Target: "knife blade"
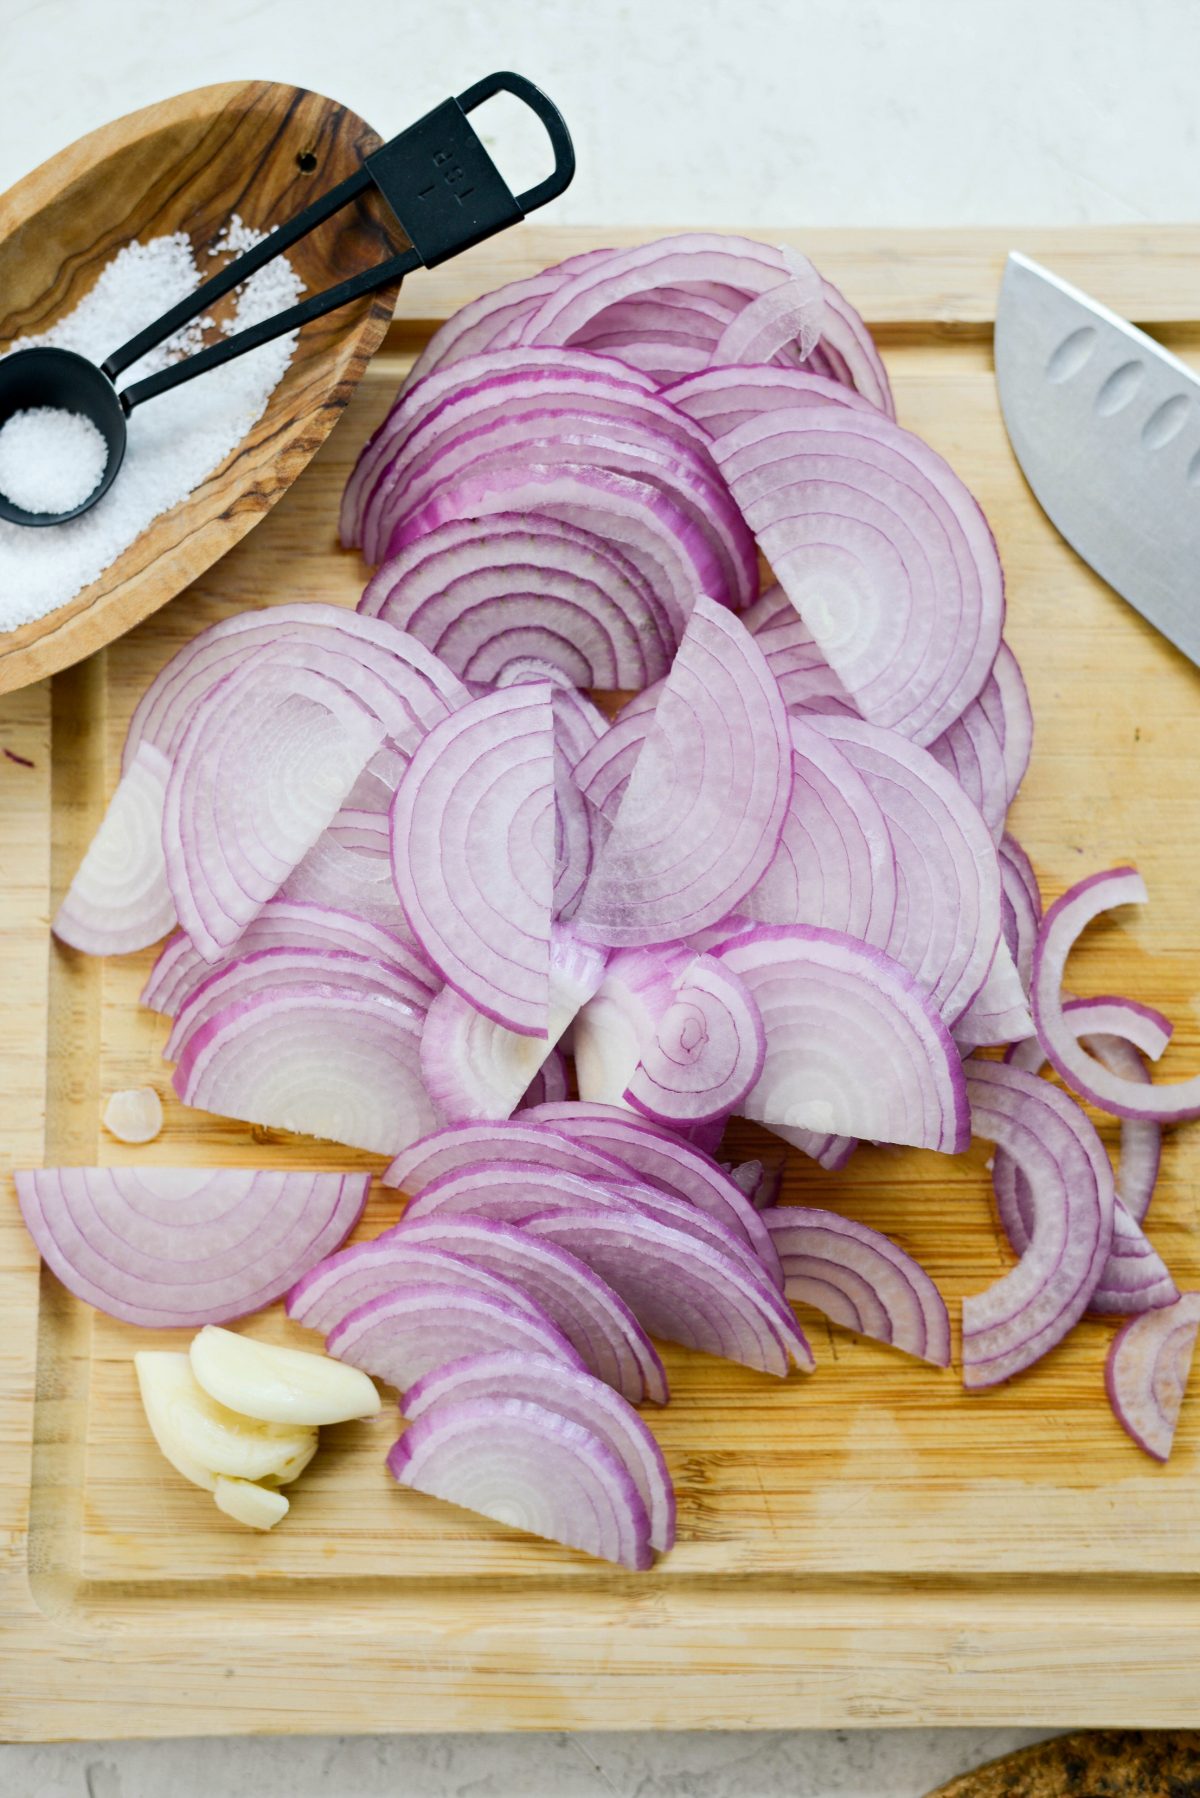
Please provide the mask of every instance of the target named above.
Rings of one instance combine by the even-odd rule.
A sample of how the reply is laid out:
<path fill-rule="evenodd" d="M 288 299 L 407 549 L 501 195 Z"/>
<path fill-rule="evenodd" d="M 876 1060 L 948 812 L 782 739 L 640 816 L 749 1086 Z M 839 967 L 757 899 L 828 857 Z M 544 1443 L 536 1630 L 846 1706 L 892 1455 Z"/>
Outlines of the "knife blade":
<path fill-rule="evenodd" d="M 995 368 L 1003 418 L 1016 458 L 1039 503 L 1062 536 L 1118 593 L 1194 662 L 1200 665 L 1200 377 L 1145 333 L 1030 259 L 1013 252 L 1006 265 L 995 322 Z"/>

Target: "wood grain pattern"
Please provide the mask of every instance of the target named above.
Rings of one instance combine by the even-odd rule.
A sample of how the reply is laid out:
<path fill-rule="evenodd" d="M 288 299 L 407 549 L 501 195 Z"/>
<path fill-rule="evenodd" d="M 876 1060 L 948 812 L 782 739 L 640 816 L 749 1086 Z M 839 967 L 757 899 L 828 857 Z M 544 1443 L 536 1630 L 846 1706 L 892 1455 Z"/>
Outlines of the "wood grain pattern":
<path fill-rule="evenodd" d="M 337 103 L 305 90 L 263 81 L 207 86 L 130 115 L 91 133 L 28 175 L 0 200 L 0 350 L 22 335 L 41 332 L 77 305 L 108 262 L 127 242 L 185 230 L 202 256 L 235 211 L 256 228 L 286 218 L 353 171 L 381 140 L 362 120 Z M 20 687 L 90 654 L 173 597 L 259 522 L 324 441 L 387 328 L 397 291 L 393 286 L 307 326 L 288 370 L 252 431 L 190 496 L 157 519 L 96 581 L 55 612 L 0 636 L 0 693 Z M 405 240 L 373 192 L 329 220 L 288 253 L 310 295 L 381 261 Z"/>
<path fill-rule="evenodd" d="M 390 1486 L 382 1464 L 395 1416 L 328 1431 L 282 1528 L 265 1538 L 238 1529 L 170 1471 L 147 1436 L 129 1356 L 151 1338 L 89 1312 L 45 1278 L 40 1282 L 10 1194 L 0 1213 L 3 1612 L 0 1734 L 24 1737 L 303 1730 L 852 1725 L 907 1723 L 1183 1725 L 1194 1720 L 1200 1671 L 1200 1397 L 1189 1399 L 1169 1466 L 1141 1457 L 1110 1418 L 1101 1379 L 1111 1325 L 1089 1321 L 1043 1364 L 1005 1389 L 967 1397 L 955 1379 L 810 1319 L 819 1372 L 783 1384 L 678 1350 L 666 1352 L 674 1402 L 652 1420 L 679 1490 L 680 1544 L 649 1576 L 629 1576 Z M 901 416 L 945 452 L 982 499 L 998 535 L 1009 578 L 1009 634 L 1029 674 L 1039 736 L 1014 821 L 1051 897 L 1083 872 L 1133 858 L 1148 878 L 1151 907 L 1093 930 L 1071 966 L 1075 991 L 1123 991 L 1164 1008 L 1178 1024 L 1165 1073 L 1200 1066 L 1200 947 L 1195 912 L 1200 675 L 1079 563 L 1030 500 L 1000 427 L 987 340 L 942 331 L 945 264 L 922 237 L 894 236 L 862 268 L 867 293 L 903 289 L 904 329 L 882 332 Z M 365 572 L 335 541 L 336 499 L 362 438 L 384 413 L 411 353 L 413 330 L 402 324 L 372 363 L 339 430 L 262 529 L 97 660 L 54 681 L 54 805 L 46 779 L 44 686 L 0 703 L 0 740 L 33 743 L 34 774 L 0 760 L 8 1006 L 0 1036 L 1 1155 L 12 1165 L 42 1157 L 40 1090 L 50 965 L 47 1159 L 379 1167 L 377 1159 L 184 1110 L 159 1058 L 165 1024 L 135 1004 L 150 955 L 92 964 L 46 942 L 51 834 L 61 888 L 103 793 L 112 790 L 129 709 L 156 668 L 204 623 L 247 605 L 313 597 L 353 604 Z M 958 1303 L 1009 1265 L 989 1203 L 984 1144 L 957 1161 L 909 1151 L 865 1151 L 834 1178 L 793 1157 L 786 1191 L 892 1231 L 946 1290 L 957 1329 Z M 1200 1285 L 1200 1131 L 1170 1135 L 1151 1222 L 1182 1285 Z M 167 1122 L 159 1141 L 136 1152 L 103 1137 L 98 1107 L 112 1089 L 146 1082 L 163 1092 Z M 1087 239 L 1099 266 L 1137 265 L 1148 296 L 1156 293 L 1156 239 L 1124 230 Z M 832 269 L 866 250 L 825 233 L 807 246 Z M 579 233 L 528 232 L 543 260 L 582 246 Z M 267 1339 L 313 1342 L 274 1311 L 247 1326 Z M 375 1187 L 363 1235 L 394 1219 L 397 1196 Z M 767 1140 L 742 1124 L 730 1133 L 735 1151 Z M 1166 285 L 1185 245 L 1164 235 Z"/>

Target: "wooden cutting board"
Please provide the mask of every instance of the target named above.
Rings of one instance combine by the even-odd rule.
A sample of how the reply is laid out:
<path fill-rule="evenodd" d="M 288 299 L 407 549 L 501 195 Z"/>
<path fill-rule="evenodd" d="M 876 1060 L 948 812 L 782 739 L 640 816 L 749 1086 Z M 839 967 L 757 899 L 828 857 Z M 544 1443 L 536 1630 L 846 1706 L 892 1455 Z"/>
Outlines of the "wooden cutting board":
<path fill-rule="evenodd" d="M 666 1354 L 674 1402 L 652 1420 L 679 1490 L 679 1546 L 650 1574 L 634 1578 L 391 1486 L 382 1463 L 395 1418 L 328 1430 L 283 1527 L 265 1538 L 237 1528 L 163 1463 L 139 1414 L 130 1354 L 153 1338 L 91 1313 L 40 1272 L 7 1181 L 0 1185 L 0 1736 L 29 1739 L 266 1731 L 911 1724 L 1178 1725 L 1194 1722 L 1200 1691 L 1200 1391 L 1188 1401 L 1172 1463 L 1161 1469 L 1133 1448 L 1109 1416 L 1101 1375 L 1112 1326 L 1090 1321 L 1030 1375 L 999 1391 L 966 1397 L 956 1379 L 812 1320 L 819 1372 L 782 1383 L 678 1350 Z M 187 1111 L 173 1100 L 160 1056 L 165 1023 L 135 1003 L 150 955 L 95 963 L 50 944 L 46 922 L 113 785 L 130 706 L 160 664 L 202 625 L 237 608 L 302 598 L 355 603 L 364 570 L 335 543 L 337 499 L 359 445 L 381 417 L 430 322 L 486 287 L 616 234 L 523 229 L 405 288 L 397 324 L 328 444 L 262 527 L 169 606 L 89 662 L 0 702 L 0 1156 L 6 1165 L 126 1160 L 338 1167 L 371 1159 Z M 1009 571 L 1009 635 L 1027 671 L 1039 727 L 1032 769 L 1013 820 L 1051 897 L 1081 874 L 1131 858 L 1146 874 L 1152 906 L 1094 930 L 1070 969 L 1074 990 L 1125 992 L 1164 1008 L 1178 1025 L 1166 1072 L 1200 1066 L 1200 935 L 1196 912 L 1200 675 L 1074 559 L 1028 496 L 1002 432 L 991 371 L 990 318 L 1008 235 L 790 233 L 861 306 L 881 339 L 903 419 L 944 452 L 983 501 Z M 792 1159 L 786 1192 L 888 1229 L 926 1264 L 957 1309 L 1005 1268 L 981 1145 L 962 1158 L 865 1150 L 836 1178 Z M 1020 245 L 1200 360 L 1196 283 L 1200 229 L 1021 234 Z M 1168 1140 L 1151 1229 L 1183 1285 L 1200 1286 L 1200 1129 Z M 123 1151 L 97 1125 L 108 1092 L 149 1082 L 165 1095 L 168 1121 L 155 1145 Z M 272 1312 L 248 1326 L 266 1338 L 311 1341 Z M 396 1196 L 375 1188 L 364 1233 L 395 1217 Z M 760 1140 L 747 1125 L 730 1132 L 736 1150 Z"/>

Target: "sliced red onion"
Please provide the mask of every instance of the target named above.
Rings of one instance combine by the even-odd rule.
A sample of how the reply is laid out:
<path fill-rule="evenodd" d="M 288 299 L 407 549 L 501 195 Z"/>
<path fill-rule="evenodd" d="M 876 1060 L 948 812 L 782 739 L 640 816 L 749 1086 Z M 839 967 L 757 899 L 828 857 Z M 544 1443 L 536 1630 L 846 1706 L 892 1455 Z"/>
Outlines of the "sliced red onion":
<path fill-rule="evenodd" d="M 611 828 L 654 718 L 653 708 L 624 712 L 579 760 L 574 771 L 575 782 L 593 816 L 598 814 Z M 607 830 L 599 835 L 600 847 L 607 839 Z"/>
<path fill-rule="evenodd" d="M 569 922 L 577 910 L 591 872 L 595 851 L 593 813 L 579 785 L 575 770 L 583 758 L 607 732 L 607 721 L 586 698 L 571 689 L 555 689 L 552 699 L 554 734 L 554 916 L 560 923 Z"/>
<path fill-rule="evenodd" d="M 896 860 L 887 821 L 866 780 L 839 747 L 802 718 L 789 719 L 793 777 L 791 794 L 778 848 L 764 876 L 741 903 L 741 912 L 757 921 L 772 924 L 808 923 L 844 932 L 884 948 L 892 938 L 896 909 Z"/>
<path fill-rule="evenodd" d="M 535 308 L 540 300 L 579 269 L 606 258 L 614 252 L 601 248 L 570 257 L 530 277 L 506 284 L 459 309 L 437 329 L 410 371 L 405 386 L 410 389 L 438 368 L 444 368 L 492 346 Z"/>
<path fill-rule="evenodd" d="M 561 521 L 602 537 L 631 562 L 659 600 L 674 639 L 681 633 L 697 592 L 705 592 L 723 604 L 734 601 L 709 535 L 661 489 L 650 482 L 602 468 L 561 462 L 526 468 L 502 468 L 443 487 L 396 533 L 385 549 L 391 557 L 449 520 L 482 519 L 515 513 L 541 520 Z"/>
<path fill-rule="evenodd" d="M 566 1173 L 552 1174 L 536 1166 L 502 1161 L 480 1163 L 431 1183 L 408 1205 L 405 1222 L 441 1215 L 478 1217 L 516 1224 L 557 1212 L 612 1211 L 643 1216 L 677 1227 L 713 1248 L 741 1260 L 757 1278 L 765 1272 L 774 1284 L 783 1285 L 776 1254 L 770 1250 L 768 1264 L 761 1261 L 739 1216 L 727 1211 L 719 1217 L 649 1183 L 636 1181 L 628 1169 L 624 1179 L 600 1181 Z"/>
<path fill-rule="evenodd" d="M 173 1087 L 184 1103 L 225 1116 L 317 1137 L 393 1156 L 434 1128 L 438 1120 L 419 1078 L 419 1042 L 423 1011 L 380 995 L 351 997 L 338 988 L 316 985 L 269 990 L 225 1007 L 190 1036 L 173 1077 Z"/>
<path fill-rule="evenodd" d="M 824 284 L 825 310 L 821 340 L 809 357 L 807 366 L 815 373 L 823 373 L 852 387 L 889 417 L 895 418 L 895 407 L 885 367 L 862 317 L 836 286 L 826 280 Z"/>
<path fill-rule="evenodd" d="M 999 843 L 999 862 L 1002 891 L 1002 928 L 1025 992 L 1029 992 L 1035 944 L 1042 914 L 1041 895 L 1032 866 L 1020 845 L 1007 832 Z"/>
<path fill-rule="evenodd" d="M 412 1424 L 431 1411 L 480 1399 L 513 1399 L 542 1405 L 588 1430 L 603 1443 L 624 1467 L 637 1488 L 648 1513 L 650 1545 L 664 1553 L 674 1544 L 676 1515 L 674 1490 L 661 1450 L 642 1418 L 622 1397 L 605 1384 L 554 1359 L 511 1350 L 464 1357 L 421 1378 L 405 1394 L 403 1411 Z"/>
<path fill-rule="evenodd" d="M 291 902 L 330 910 L 342 909 L 402 940 L 417 957 L 428 962 L 412 931 L 396 891 L 392 873 L 388 816 L 386 812 L 358 810 L 347 806 L 341 808 L 304 858 L 298 863 L 280 889 L 280 897 Z"/>
<path fill-rule="evenodd" d="M 668 1398 L 666 1375 L 657 1353 L 625 1300 L 580 1258 L 526 1229 L 474 1217 L 440 1216 L 400 1223 L 395 1234 L 406 1243 L 440 1247 L 513 1282 L 547 1314 L 582 1356 L 589 1370 L 635 1404 L 648 1400 L 662 1405 Z"/>
<path fill-rule="evenodd" d="M 662 295 L 684 287 L 692 296 L 707 291 L 724 302 L 745 302 L 782 284 L 792 272 L 785 251 L 740 237 L 695 233 L 662 239 L 625 252 L 614 252 L 555 287 L 519 325 L 522 343 L 557 344 L 587 340 L 595 349 L 605 345 L 604 324 L 617 308 L 642 297 L 665 308 L 661 328 L 647 324 L 629 333 L 648 347 L 658 338 L 667 343 L 692 336 L 693 353 L 658 359 L 679 372 L 703 367 L 711 357 L 711 337 L 692 315 L 690 332 L 680 332 L 677 307 Z M 872 402 L 891 409 L 887 378 L 871 339 L 856 311 L 830 282 L 821 282 L 825 305 L 821 340 L 809 356 L 809 366 L 859 388 Z M 609 353 L 624 357 L 630 346 L 608 342 Z"/>
<path fill-rule="evenodd" d="M 391 1384 L 401 1393 L 426 1373 L 466 1356 L 505 1348 L 546 1355 L 583 1371 L 583 1360 L 547 1316 L 537 1317 L 502 1298 L 454 1285 L 434 1283 L 397 1286 L 357 1307 L 337 1323 L 326 1338 L 326 1353 Z"/>
<path fill-rule="evenodd" d="M 995 707 L 989 708 L 984 697 L 995 676 L 990 675 L 983 691 L 928 749 L 935 759 L 952 774 L 982 816 L 997 844 L 1003 835 L 1007 811 L 1011 798 L 1008 787 L 1009 771 L 1006 763 L 1002 713 L 998 729 L 995 719 Z"/>
<path fill-rule="evenodd" d="M 779 626 L 789 624 L 799 619 L 793 604 L 777 583 L 773 583 L 762 592 L 759 598 L 742 616 L 743 625 L 756 637 Z"/>
<path fill-rule="evenodd" d="M 675 1126 L 721 1120 L 734 1110 L 760 1076 L 765 1055 L 765 1037 L 757 1007 L 741 980 L 724 965 L 705 954 L 695 957 L 674 985 L 672 1002 L 658 1021 L 653 1038 L 641 1045 L 640 1058 L 623 1095 L 625 1102 L 657 1122 Z"/>
<path fill-rule="evenodd" d="M 733 1184 L 743 1193 L 754 1208 L 759 1212 L 778 1205 L 781 1192 L 784 1161 L 780 1158 L 770 1167 L 757 1157 L 735 1165 L 725 1165 L 723 1169 Z"/>
<path fill-rule="evenodd" d="M 551 1052 L 534 1076 L 520 1102 L 519 1110 L 531 1108 L 546 1102 L 559 1102 L 567 1098 L 569 1089 L 567 1062 L 560 1048 Z"/>
<path fill-rule="evenodd" d="M 950 1365 L 951 1346 L 950 1325 L 946 1304 L 933 1281 L 920 1265 L 885 1235 L 828 1210 L 791 1206 L 763 1213 L 782 1261 L 788 1299 L 812 1305 L 837 1323 L 944 1368 Z"/>
<path fill-rule="evenodd" d="M 463 1403 L 436 1407 L 407 1429 L 388 1456 L 388 1468 L 399 1483 L 496 1520 L 638 1572 L 653 1564 L 647 1509 L 628 1470 L 594 1432 L 541 1404 L 510 1398 L 478 1398 Z"/>
<path fill-rule="evenodd" d="M 381 567 L 364 593 L 358 609 L 381 617 L 410 632 L 465 679 L 496 684 L 515 657 L 533 654 L 560 670 L 580 688 L 616 689 L 642 686 L 666 673 L 676 641 L 670 622 L 638 569 L 614 546 L 595 533 L 534 514 L 450 521 L 418 539 Z"/>
<path fill-rule="evenodd" d="M 422 946 L 451 986 L 475 1007 L 511 1031 L 544 1038 L 547 1029 L 553 876 L 553 722 L 549 684 L 508 688 L 468 703 L 428 733 L 414 757 L 398 791 L 391 816 L 393 875 L 409 921 Z"/>
<path fill-rule="evenodd" d="M 345 807 L 331 827 L 335 828 L 346 813 L 380 815 L 387 816 L 397 787 L 408 764 L 409 757 L 386 744 L 366 765 L 348 796 Z"/>
<path fill-rule="evenodd" d="M 585 1140 L 577 1140 L 564 1128 L 526 1112 L 498 1127 L 495 1123 L 458 1125 L 441 1129 L 399 1154 L 382 1176 L 383 1182 L 414 1195 L 439 1176 L 484 1160 L 509 1159 L 536 1163 L 547 1168 L 588 1175 L 621 1177 L 622 1160 Z"/>
<path fill-rule="evenodd" d="M 840 680 L 829 665 L 807 626 L 788 602 L 788 615 L 753 633 L 777 682 L 789 712 L 858 715 L 858 711 Z"/>
<path fill-rule="evenodd" d="M 555 926 L 550 949 L 550 999 L 547 1037 L 541 1038 L 510 1031 L 478 1011 L 451 986 L 445 987 L 430 1006 L 420 1042 L 422 1078 L 433 1104 L 448 1122 L 507 1118 L 517 1107 L 548 1054 L 599 985 L 604 972 L 605 952 L 578 941 L 568 927 Z"/>
<path fill-rule="evenodd" d="M 638 1065 L 644 1044 L 652 1042 L 659 1024 L 673 1003 L 676 981 L 682 977 L 694 958 L 689 950 L 678 944 L 665 944 L 655 948 L 620 950 L 610 955 L 598 988 L 575 1020 L 572 1040 L 580 1098 L 586 1102 L 627 1108 L 624 1095 Z"/>
<path fill-rule="evenodd" d="M 1095 1129 L 1080 1108 L 1063 1092 L 1023 1070 L 998 1063 L 971 1060 L 967 1085 L 974 1132 L 1008 1152 L 1029 1183 L 1034 1223 L 1029 1247 L 1016 1267 L 984 1292 L 963 1301 L 963 1381 L 970 1390 L 1002 1383 L 1032 1365 L 1065 1336 L 1087 1308 L 1110 1253 L 1113 1237 L 1114 1189 L 1111 1167 Z"/>
<path fill-rule="evenodd" d="M 462 426 L 496 411 L 496 389 L 512 396 L 507 409 L 515 410 L 544 384 L 549 393 L 569 391 L 583 403 L 589 400 L 600 410 L 623 415 L 640 394 L 656 394 L 656 384 L 628 368 L 584 350 L 555 348 L 519 348 L 497 345 L 436 371 L 431 377 L 406 383 L 384 422 L 361 455 L 343 498 L 341 529 L 344 544 L 362 547 L 369 562 L 381 560 L 378 513 L 397 485 L 405 484 L 408 470 L 423 441 L 437 437 L 444 422 Z"/>
<path fill-rule="evenodd" d="M 1136 1444 L 1161 1463 L 1169 1458 L 1189 1378 L 1197 1335 L 1200 1330 L 1200 1292 L 1187 1292 L 1173 1304 L 1132 1319 L 1116 1335 L 1109 1350 L 1105 1373 L 1107 1394 L 1116 1419 Z"/>
<path fill-rule="evenodd" d="M 513 1283 L 459 1255 L 432 1246 L 414 1243 L 394 1228 L 369 1241 L 353 1244 L 315 1264 L 292 1288 L 287 1296 L 287 1313 L 294 1321 L 327 1335 L 340 1322 L 369 1301 L 401 1287 L 443 1285 L 492 1296 L 536 1318 L 545 1318 L 541 1308 Z"/>
<path fill-rule="evenodd" d="M 725 327 L 711 359 L 715 366 L 769 363 L 780 351 L 793 346 L 800 361 L 806 359 L 821 337 L 825 310 L 823 281 L 807 257 L 785 247 L 781 254 L 789 272 L 786 279 L 752 301 Z"/>
<path fill-rule="evenodd" d="M 90 844 L 52 924 L 58 939 L 90 955 L 121 954 L 142 948 L 166 935 L 175 922 L 175 906 L 168 883 L 162 844 L 162 816 L 170 763 L 152 744 L 142 744 L 121 777 L 99 829 Z"/>
<path fill-rule="evenodd" d="M 662 396 L 703 426 L 711 437 L 719 437 L 761 413 L 786 407 L 829 405 L 874 410 L 872 403 L 845 384 L 826 376 L 790 367 L 739 365 L 710 367 L 666 386 Z"/>
<path fill-rule="evenodd" d="M 813 718 L 808 727 L 834 743 L 861 774 L 884 814 L 894 853 L 898 900 L 892 929 L 882 947 L 912 973 L 951 1025 L 959 1018 L 984 985 L 1000 938 L 1000 877 L 996 850 L 981 816 L 952 777 L 929 754 L 895 733 L 864 721 L 845 718 Z"/>
<path fill-rule="evenodd" d="M 220 958 L 264 903 L 273 896 L 332 819 L 383 736 L 384 726 L 338 683 L 309 665 L 303 649 L 285 659 L 269 649 L 248 656 L 235 671 L 196 702 L 173 761 L 164 799 L 163 840 L 168 880 L 179 920 L 205 959 Z"/>
<path fill-rule="evenodd" d="M 346 1237 L 363 1211 L 370 1175 L 234 1169 L 145 1168 L 58 1168 L 17 1172 L 14 1177 L 22 1214 L 41 1256 L 69 1291 L 109 1315 L 148 1328 L 195 1327 L 237 1319 L 269 1304 Z"/>
<path fill-rule="evenodd" d="M 857 1137 L 810 1130 L 773 1123 L 768 1126 L 775 1135 L 812 1159 L 827 1171 L 839 1172 L 848 1162 L 858 1145 Z"/>
<path fill-rule="evenodd" d="M 218 683 L 239 669 L 248 656 L 265 649 L 278 656 L 307 650 L 319 656 L 324 670 L 376 710 L 397 748 L 409 754 L 427 729 L 466 699 L 467 693 L 459 679 L 420 643 L 381 620 L 363 617 L 334 604 L 301 603 L 238 613 L 219 621 L 188 642 L 159 672 L 134 711 L 125 743 L 123 767 L 127 768 L 140 743 L 147 740 L 173 760 L 196 705 Z"/>
<path fill-rule="evenodd" d="M 569 1101 L 558 1104 L 543 1104 L 530 1114 L 570 1139 L 578 1148 L 601 1153 L 605 1160 L 615 1158 L 616 1178 L 631 1173 L 710 1215 L 749 1243 L 774 1284 L 781 1278 L 768 1231 L 728 1174 L 706 1153 L 666 1128 L 614 1106 Z M 615 1177 L 599 1172 L 600 1179 Z"/>
<path fill-rule="evenodd" d="M 863 715 L 926 745 L 942 734 L 979 692 L 996 658 L 1004 615 L 1003 579 L 993 539 L 975 500 L 940 457 L 919 439 L 879 414 L 812 406 L 763 414 L 713 442 L 714 455 L 775 573 Z"/>
<path fill-rule="evenodd" d="M 510 355 L 480 358 L 472 367 L 482 377 L 397 431 L 388 465 L 363 504 L 363 548 L 368 561 L 381 562 L 410 519 L 442 490 L 465 481 L 485 482 L 502 471 L 558 464 L 595 468 L 633 477 L 654 487 L 707 539 L 736 603 L 747 604 L 757 590 L 754 544 L 712 461 L 704 431 L 665 402 L 638 390 L 609 359 L 578 353 L 575 368 L 561 369 L 562 352 L 554 351 L 550 367 L 510 367 Z"/>
<path fill-rule="evenodd" d="M 213 965 L 199 956 L 186 933 L 178 932 L 164 946 L 140 996 L 140 1003 L 167 1016 L 174 1016 L 183 1002 L 196 987 L 229 962 L 260 951 L 279 948 L 352 953 L 383 961 L 414 983 L 421 983 L 431 999 L 439 982 L 426 961 L 385 930 L 358 917 L 339 911 L 276 898 L 267 902 L 239 938 L 229 957 Z"/>
<path fill-rule="evenodd" d="M 1121 1124 L 1120 1185 L 1115 1203 L 1113 1245 L 1088 1307 L 1094 1312 L 1122 1316 L 1172 1303 L 1179 1294 L 1168 1269 L 1139 1226 L 1148 1209 L 1159 1167 L 1161 1132 L 1156 1122 L 1126 1119 Z M 1172 1027 L 1161 1018 L 1162 1031 L 1155 1034 L 1155 1015 L 1115 998 L 1069 1001 L 1064 1012 L 1090 1052 L 1121 1077 L 1145 1084 L 1150 1078 L 1130 1037 L 1138 1037 L 1155 1057 L 1164 1048 Z M 998 1149 L 993 1159 L 993 1184 L 1001 1221 L 1016 1253 L 1023 1254 L 1033 1233 L 1033 1209 L 1028 1183 L 1010 1156 Z M 1006 1057 L 1009 1064 L 1039 1074 L 1046 1058 L 1036 1038 L 1015 1044 Z"/>
<path fill-rule="evenodd" d="M 429 987 L 388 963 L 342 950 L 295 949 L 280 947 L 256 951 L 225 963 L 194 988 L 180 1004 L 163 1052 L 164 1059 L 178 1061 L 189 1038 L 215 1015 L 231 1004 L 244 1002 L 264 991 L 316 985 L 338 989 L 353 997 L 380 995 L 401 1002 L 422 1017 L 430 1003 Z"/>
<path fill-rule="evenodd" d="M 676 659 L 656 706 L 652 726 L 576 917 L 580 935 L 604 944 L 632 946 L 684 936 L 726 916 L 762 877 L 777 847 L 791 789 L 791 745 L 784 708 L 775 683 L 754 640 L 729 613 L 702 596 L 697 599 Z"/>
<path fill-rule="evenodd" d="M 762 1076 L 743 1104 L 744 1115 L 773 1124 L 960 1153 L 969 1138 L 969 1119 L 960 1058 L 940 1016 L 912 977 L 886 954 L 840 934 L 805 926 L 757 928 L 714 952 L 742 977 L 758 1003 L 766 1034 L 767 1052 Z"/>
<path fill-rule="evenodd" d="M 1071 1089 L 1103 1111 L 1121 1118 L 1144 1118 L 1166 1124 L 1200 1116 L 1200 1074 L 1182 1082 L 1145 1086 L 1111 1071 L 1091 1056 L 1078 1040 L 1064 1012 L 1063 980 L 1066 961 L 1079 934 L 1095 917 L 1122 904 L 1147 902 L 1147 893 L 1140 875 L 1133 868 L 1124 867 L 1091 876 L 1071 888 L 1047 910 L 1040 928 L 1034 959 L 1031 1000 L 1038 1036 L 1051 1064 Z"/>
<path fill-rule="evenodd" d="M 998 702 L 1000 716 L 997 728 L 1004 747 L 1008 801 L 1012 805 L 1028 767 L 1032 746 L 1034 723 L 1027 688 L 1017 659 L 1008 644 L 1002 641 L 998 649 L 990 680 L 981 694 L 984 704 L 988 703 L 989 689 L 993 691 Z"/>
<path fill-rule="evenodd" d="M 985 983 L 955 1024 L 953 1033 L 956 1043 L 965 1050 L 982 1045 L 1002 1045 L 1033 1037 L 1033 1025 L 1020 976 L 1003 934 L 997 944 L 995 954 Z"/>
<path fill-rule="evenodd" d="M 574 1253 L 619 1293 L 646 1329 L 663 1338 L 784 1378 L 791 1358 L 805 1372 L 815 1365 L 808 1343 L 776 1289 L 741 1260 L 708 1245 L 675 1226 L 631 1214 L 590 1210 L 546 1215 L 529 1220 L 524 1230 Z"/>

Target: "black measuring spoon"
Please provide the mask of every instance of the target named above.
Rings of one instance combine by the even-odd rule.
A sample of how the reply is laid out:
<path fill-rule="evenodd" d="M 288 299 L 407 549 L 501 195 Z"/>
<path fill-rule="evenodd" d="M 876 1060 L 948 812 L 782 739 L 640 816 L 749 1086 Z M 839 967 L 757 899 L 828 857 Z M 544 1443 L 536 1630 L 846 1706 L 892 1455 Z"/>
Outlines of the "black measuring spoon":
<path fill-rule="evenodd" d="M 128 417 L 134 407 L 423 267 L 431 268 L 516 222 L 560 195 L 572 181 L 576 166 L 571 138 L 559 110 L 535 84 L 512 72 L 493 73 L 439 106 L 365 158 L 361 169 L 315 200 L 129 340 L 98 366 L 76 352 L 41 345 L 0 357 L 0 427 L 18 411 L 51 407 L 85 415 L 103 435 L 109 456 L 100 482 L 80 505 L 61 513 L 28 512 L 0 493 L 0 519 L 32 527 L 63 523 L 89 510 L 113 485 L 125 456 Z M 378 188 L 411 246 L 372 268 L 117 391 L 116 379 L 140 358 L 372 186 Z M 467 115 L 502 91 L 528 104 L 546 129 L 556 159 L 552 174 L 522 194 L 514 197 L 471 124 Z"/>

